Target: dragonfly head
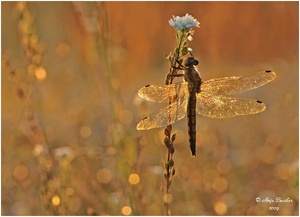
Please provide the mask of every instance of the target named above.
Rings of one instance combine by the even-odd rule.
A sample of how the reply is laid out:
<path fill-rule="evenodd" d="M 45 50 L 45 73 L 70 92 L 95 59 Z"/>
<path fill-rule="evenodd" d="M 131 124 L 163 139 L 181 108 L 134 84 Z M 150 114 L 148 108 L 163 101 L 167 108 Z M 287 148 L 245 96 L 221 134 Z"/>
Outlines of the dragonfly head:
<path fill-rule="evenodd" d="M 185 64 L 186 67 L 192 67 L 198 65 L 199 61 L 198 62 L 197 58 L 193 57 L 188 57 L 190 58 L 186 59 Z"/>

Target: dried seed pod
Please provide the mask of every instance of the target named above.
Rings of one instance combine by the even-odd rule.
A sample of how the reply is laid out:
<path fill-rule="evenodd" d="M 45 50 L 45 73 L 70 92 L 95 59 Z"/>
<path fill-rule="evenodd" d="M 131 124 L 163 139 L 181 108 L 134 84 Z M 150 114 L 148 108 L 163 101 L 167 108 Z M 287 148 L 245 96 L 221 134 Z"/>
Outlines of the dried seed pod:
<path fill-rule="evenodd" d="M 172 176 L 176 175 L 175 174 L 175 168 L 173 168 L 172 172 Z"/>
<path fill-rule="evenodd" d="M 168 164 L 169 167 L 173 167 L 174 166 L 174 162 L 171 158 L 171 160 L 169 160 L 167 164 Z"/>
<path fill-rule="evenodd" d="M 169 147 L 171 143 L 168 137 L 165 137 L 164 140 L 164 144 L 167 146 L 165 147 Z"/>
<path fill-rule="evenodd" d="M 170 134 L 167 128 L 166 127 L 164 133 L 167 138 Z"/>
<path fill-rule="evenodd" d="M 174 146 L 172 144 L 170 148 L 170 153 L 173 154 L 174 154 L 175 150 Z"/>
<path fill-rule="evenodd" d="M 174 133 L 171 138 L 172 142 L 176 139 L 176 134 Z"/>

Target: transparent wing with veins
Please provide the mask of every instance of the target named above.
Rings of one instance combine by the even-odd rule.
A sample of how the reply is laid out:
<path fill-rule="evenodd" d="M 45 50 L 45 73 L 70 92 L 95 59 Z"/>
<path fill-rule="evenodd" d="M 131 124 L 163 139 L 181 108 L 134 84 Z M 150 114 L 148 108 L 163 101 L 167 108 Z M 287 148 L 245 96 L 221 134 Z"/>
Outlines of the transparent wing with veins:
<path fill-rule="evenodd" d="M 201 90 L 218 95 L 228 95 L 240 93 L 254 89 L 264 85 L 270 82 L 276 78 L 276 73 L 272 71 L 261 71 L 255 73 L 244 76 L 239 76 L 225 77 L 212 79 L 205 81 L 201 84 Z"/>
<path fill-rule="evenodd" d="M 197 98 L 196 111 L 201 115 L 214 118 L 227 118 L 242 115 L 256 114 L 265 110 L 266 108 L 265 104 L 259 101 L 252 99 L 238 98 L 226 96 L 233 94 L 240 93 L 254 89 L 264 85 L 270 82 L 276 78 L 276 73 L 272 71 L 263 71 L 244 76 L 235 76 L 211 79 L 202 83 L 201 86 L 201 92 L 197 94 Z M 189 95 L 188 86 L 188 82 L 184 82 L 168 85 L 148 85 L 142 88 L 138 92 L 139 96 L 149 101 L 161 103 L 164 102 L 172 104 L 156 112 L 145 118 L 138 124 L 137 129 L 140 130 L 145 130 L 153 128 L 163 127 L 173 123 L 181 119 L 185 116 Z"/>
<path fill-rule="evenodd" d="M 245 115 L 254 114 L 264 111 L 266 108 L 265 104 L 259 101 L 253 99 L 239 98 L 229 97 L 217 95 L 213 95 L 208 92 L 203 91 L 197 95 L 197 104 L 196 109 L 197 113 L 201 114 L 201 115 L 213 118 L 227 118 L 241 115 Z"/>
<path fill-rule="evenodd" d="M 218 78 L 209 80 L 204 82 L 201 86 L 201 92 L 197 96 L 197 104 L 196 109 L 198 113 L 204 116 L 215 118 L 227 118 L 236 116 L 240 115 L 244 115 L 255 114 L 264 111 L 266 108 L 265 104 L 259 101 L 252 99 L 239 98 L 224 96 L 222 95 L 228 95 L 238 93 L 240 93 L 254 89 L 264 85 L 270 82 L 276 78 L 275 72 L 271 71 L 263 71 L 244 76 L 237 76 Z"/>
<path fill-rule="evenodd" d="M 169 85 L 155 85 L 157 84 L 151 85 L 147 85 L 142 88 L 138 91 L 138 95 L 142 98 L 152 102 L 156 102 L 161 103 L 165 102 L 169 103 L 171 99 L 171 103 L 174 102 L 180 98 L 184 97 L 185 95 L 189 93 L 188 90 L 188 83 L 186 82 L 182 82 L 180 83 L 176 83 Z"/>
<path fill-rule="evenodd" d="M 186 114 L 186 110 L 188 102 L 189 95 L 188 88 L 188 82 L 179 83 L 168 85 L 148 85 L 142 88 L 138 92 L 139 96 L 149 101 L 162 103 L 163 102 L 172 103 L 166 107 L 155 112 L 141 120 L 137 127 L 138 130 L 146 130 L 154 128 L 164 127 L 177 121 L 182 119 Z"/>

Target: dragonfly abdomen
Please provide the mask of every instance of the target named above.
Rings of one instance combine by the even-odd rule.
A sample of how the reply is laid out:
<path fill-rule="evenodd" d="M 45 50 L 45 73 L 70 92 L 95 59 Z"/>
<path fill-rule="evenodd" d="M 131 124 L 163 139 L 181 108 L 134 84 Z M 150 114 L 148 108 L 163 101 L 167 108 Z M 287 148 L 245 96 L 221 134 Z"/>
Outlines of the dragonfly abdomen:
<path fill-rule="evenodd" d="M 189 142 L 190 148 L 192 155 L 192 156 L 196 156 L 196 92 L 192 92 L 190 95 L 187 108 L 187 118 L 188 126 Z"/>

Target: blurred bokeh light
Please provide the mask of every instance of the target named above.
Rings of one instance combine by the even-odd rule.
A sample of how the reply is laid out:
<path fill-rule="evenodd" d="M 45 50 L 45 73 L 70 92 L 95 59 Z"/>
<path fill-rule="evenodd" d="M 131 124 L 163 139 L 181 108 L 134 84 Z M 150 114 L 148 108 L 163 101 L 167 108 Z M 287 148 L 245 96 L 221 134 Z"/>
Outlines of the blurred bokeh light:
<path fill-rule="evenodd" d="M 299 97 L 299 39 L 298 2 L 2 2 L 2 68 L 1 72 L 2 86 L 2 176 L 1 189 L 2 215 L 165 215 L 168 203 L 171 215 L 298 215 L 298 174 L 299 115 L 298 111 Z M 201 61 L 198 68 L 203 80 L 234 75 L 245 75 L 257 71 L 271 69 L 277 73 L 277 79 L 265 86 L 242 95 L 244 97 L 259 99 L 267 105 L 266 111 L 256 115 L 224 119 L 213 119 L 197 116 L 197 157 L 192 159 L 189 151 L 186 121 L 180 121 L 172 126 L 177 133 L 174 159 L 176 172 L 171 184 L 171 192 L 162 192 L 164 164 L 166 157 L 163 128 L 146 131 L 136 131 L 136 124 L 149 113 L 164 106 L 147 102 L 137 97 L 138 88 L 151 83 L 163 84 L 168 68 L 168 63 L 164 57 L 176 47 L 175 31 L 167 22 L 174 15 L 182 16 L 187 13 L 193 15 L 200 23 L 190 44 L 193 49 L 193 55 Z M 291 202 L 265 203 L 257 200 L 278 197 L 292 200 Z M 280 207 L 277 211 L 269 207 Z"/>

